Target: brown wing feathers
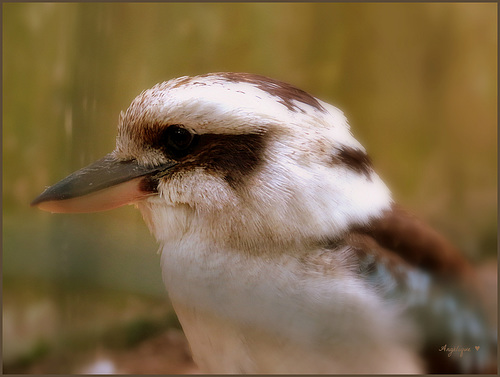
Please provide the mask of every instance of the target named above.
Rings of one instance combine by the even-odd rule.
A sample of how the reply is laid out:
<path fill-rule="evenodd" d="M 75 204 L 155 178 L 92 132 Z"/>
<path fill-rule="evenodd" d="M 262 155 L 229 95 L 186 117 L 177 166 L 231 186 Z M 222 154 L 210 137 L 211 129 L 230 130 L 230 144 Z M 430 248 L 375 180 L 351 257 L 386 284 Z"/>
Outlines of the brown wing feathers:
<path fill-rule="evenodd" d="M 454 279 L 467 279 L 472 272 L 469 264 L 456 248 L 442 236 L 423 222 L 403 210 L 398 206 L 394 205 L 391 210 L 385 212 L 383 216 L 374 220 L 367 226 L 354 228 L 352 233 L 371 236 L 379 246 L 396 254 L 409 264 L 420 269 L 428 271 L 434 275 Z"/>
<path fill-rule="evenodd" d="M 421 353 L 427 364 L 429 373 L 487 373 L 496 371 L 496 338 L 482 311 L 473 277 L 474 272 L 471 266 L 452 244 L 431 228 L 397 206 L 393 206 L 391 210 L 385 212 L 382 217 L 374 220 L 368 225 L 355 227 L 350 231 L 345 240 L 352 248 L 358 258 L 360 273 L 379 289 L 384 297 L 409 305 L 407 314 L 413 318 L 421 329 L 424 345 Z M 444 346 L 449 347 L 472 347 L 472 352 L 464 356 L 448 357 L 448 353 L 439 349 Z M 417 285 L 425 285 L 425 301 L 415 304 L 416 288 L 423 289 Z M 410 282 L 409 273 L 417 277 L 417 282 Z"/>

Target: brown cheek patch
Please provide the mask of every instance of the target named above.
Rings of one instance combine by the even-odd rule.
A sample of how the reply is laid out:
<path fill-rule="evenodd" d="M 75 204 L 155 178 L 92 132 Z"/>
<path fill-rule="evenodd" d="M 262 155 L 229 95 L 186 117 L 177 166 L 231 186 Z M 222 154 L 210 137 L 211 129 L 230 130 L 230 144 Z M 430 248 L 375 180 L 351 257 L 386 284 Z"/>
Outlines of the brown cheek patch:
<path fill-rule="evenodd" d="M 261 166 L 263 162 L 263 154 L 268 136 L 264 133 L 232 135 L 207 134 L 199 135 L 199 139 L 196 146 L 190 155 L 180 160 L 180 164 L 176 170 L 189 170 L 190 168 L 201 167 L 206 171 L 215 175 L 223 177 L 231 187 L 235 189 L 241 186 L 245 180 Z"/>
<path fill-rule="evenodd" d="M 254 85 L 261 90 L 266 92 L 271 95 L 279 98 L 279 102 L 286 106 L 290 111 L 299 111 L 304 112 L 304 110 L 297 106 L 296 101 L 306 104 L 322 112 L 326 112 L 326 111 L 316 98 L 304 91 L 286 83 L 263 76 L 245 73 L 221 73 L 216 75 L 231 82 L 242 82 Z"/>

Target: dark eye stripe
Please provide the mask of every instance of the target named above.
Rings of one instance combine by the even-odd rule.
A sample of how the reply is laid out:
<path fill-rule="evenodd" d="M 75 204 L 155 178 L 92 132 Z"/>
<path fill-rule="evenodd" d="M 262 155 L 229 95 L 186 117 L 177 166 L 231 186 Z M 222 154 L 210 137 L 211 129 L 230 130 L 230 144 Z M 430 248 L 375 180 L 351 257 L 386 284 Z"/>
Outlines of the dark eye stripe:
<path fill-rule="evenodd" d="M 182 170 L 198 167 L 202 167 L 206 171 L 223 177 L 231 187 L 236 188 L 240 186 L 244 181 L 248 177 L 252 174 L 262 165 L 264 160 L 263 155 L 268 137 L 265 133 L 255 133 L 253 134 L 233 135 L 209 134 L 197 135 L 198 139 L 190 154 L 181 159 L 181 164 L 175 169 Z"/>

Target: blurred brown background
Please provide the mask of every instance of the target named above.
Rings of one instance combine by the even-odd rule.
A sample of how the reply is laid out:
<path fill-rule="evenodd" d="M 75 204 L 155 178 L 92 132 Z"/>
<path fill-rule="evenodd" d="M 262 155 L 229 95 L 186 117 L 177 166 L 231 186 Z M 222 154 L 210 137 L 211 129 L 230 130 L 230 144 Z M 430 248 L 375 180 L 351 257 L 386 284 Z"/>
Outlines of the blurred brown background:
<path fill-rule="evenodd" d="M 46 187 L 113 149 L 118 115 L 140 91 L 173 77 L 219 71 L 255 72 L 289 82 L 343 109 L 350 121 L 354 135 L 364 144 L 397 200 L 451 238 L 471 259 L 481 264 L 496 259 L 497 239 L 497 7 L 496 3 L 336 4 L 249 3 L 231 4 L 132 4 L 62 4 L 3 4 L 3 351 L 5 372 L 73 373 L 78 372 L 193 372 L 182 336 L 165 298 L 156 246 L 138 212 L 131 206 L 104 213 L 77 215 L 53 215 L 30 208 L 29 202 Z"/>

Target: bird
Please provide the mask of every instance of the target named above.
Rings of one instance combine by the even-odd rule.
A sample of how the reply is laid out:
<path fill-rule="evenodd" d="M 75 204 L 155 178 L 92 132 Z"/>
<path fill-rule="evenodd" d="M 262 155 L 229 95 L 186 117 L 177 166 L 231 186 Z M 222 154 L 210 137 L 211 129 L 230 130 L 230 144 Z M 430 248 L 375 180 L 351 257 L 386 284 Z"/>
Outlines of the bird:
<path fill-rule="evenodd" d="M 352 133 L 346 117 L 340 109 L 288 83 L 253 73 L 221 72 L 175 78 L 155 85 L 137 96 L 125 112 L 120 112 L 115 149 L 103 158 L 75 172 L 41 193 L 31 205 L 53 213 L 90 212 L 108 210 L 127 204 L 136 205 L 160 246 L 162 278 L 188 341 L 196 364 L 205 373 L 474 373 L 496 371 L 496 328 L 487 320 L 478 292 L 473 266 L 450 241 L 395 202 L 389 189 L 376 171 L 371 158 Z"/>

